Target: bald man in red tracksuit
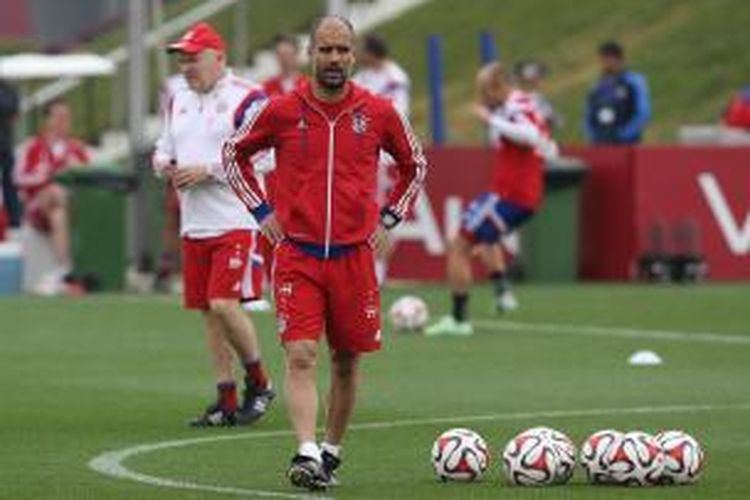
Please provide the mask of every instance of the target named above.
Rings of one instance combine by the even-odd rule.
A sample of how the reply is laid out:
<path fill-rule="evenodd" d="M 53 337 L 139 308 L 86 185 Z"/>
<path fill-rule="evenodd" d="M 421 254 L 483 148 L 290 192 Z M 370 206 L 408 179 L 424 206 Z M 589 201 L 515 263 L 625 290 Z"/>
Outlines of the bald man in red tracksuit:
<path fill-rule="evenodd" d="M 346 82 L 341 99 L 332 102 L 316 97 L 314 80 L 303 83 L 291 93 L 271 100 L 224 147 L 224 163 L 231 186 L 262 226 L 267 217 L 274 217 L 283 233 L 276 246 L 273 279 L 279 334 L 287 356 L 287 400 L 300 447 L 295 460 L 321 460 L 329 472 L 337 466 L 339 448 L 351 408 L 344 410 L 343 422 L 331 422 L 343 411 L 331 396 L 322 455 L 315 443 L 315 416 L 318 396 L 292 385 L 299 372 L 315 367 L 318 340 L 325 334 L 332 354 L 332 393 L 343 384 L 356 384 L 356 361 L 360 353 L 375 351 L 381 348 L 380 299 L 374 268 L 374 248 L 378 236 L 397 225 L 409 210 L 422 186 L 426 170 L 426 161 L 419 144 L 405 118 L 385 99 L 377 97 L 350 81 Z M 277 182 L 273 207 L 266 199 L 248 160 L 255 152 L 271 148 L 275 150 Z M 381 149 L 390 154 L 397 162 L 398 180 L 384 207 L 379 207 L 376 201 L 378 161 Z M 314 376 L 309 391 L 315 391 Z"/>

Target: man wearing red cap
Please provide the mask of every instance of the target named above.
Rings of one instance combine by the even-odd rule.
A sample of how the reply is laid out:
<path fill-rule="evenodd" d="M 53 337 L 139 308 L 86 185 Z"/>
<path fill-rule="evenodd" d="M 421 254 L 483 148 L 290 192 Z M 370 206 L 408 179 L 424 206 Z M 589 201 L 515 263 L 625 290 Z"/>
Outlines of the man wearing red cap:
<path fill-rule="evenodd" d="M 348 81 L 354 61 L 354 29 L 345 18 L 330 16 L 318 20 L 313 29 L 309 51 L 313 65 L 313 77 L 289 94 L 263 103 L 259 112 L 224 145 L 224 163 L 231 186 L 260 223 L 262 232 L 275 244 L 273 278 L 279 334 L 286 356 L 285 395 L 298 446 L 287 475 L 294 486 L 315 490 L 335 484 L 335 472 L 341 463 L 341 445 L 353 412 L 358 386 L 359 360 L 362 354 L 381 349 L 380 301 L 374 266 L 374 253 L 386 244 L 388 231 L 397 225 L 409 210 L 422 185 L 426 169 L 426 159 L 406 119 L 389 102 Z M 330 389 L 324 439 L 319 446 L 316 441 L 318 343 L 323 336 L 328 341 L 331 363 Z M 269 202 L 258 183 L 248 156 L 267 148 L 275 149 L 277 181 L 275 199 Z M 395 160 L 399 177 L 384 207 L 379 207 L 375 198 L 380 150 L 386 150 Z"/>
<path fill-rule="evenodd" d="M 258 338 L 254 326 L 240 306 L 240 299 L 248 286 L 251 267 L 249 252 L 255 244 L 257 224 L 232 192 L 221 164 L 221 148 L 224 141 L 257 112 L 258 106 L 267 99 L 261 88 L 232 74 L 226 67 L 225 45 L 220 35 L 208 24 L 200 23 L 187 32 L 182 38 L 168 47 L 168 51 L 177 55 L 182 81 L 172 85 L 163 112 L 163 129 L 154 153 L 153 164 L 157 175 L 168 180 L 178 192 L 183 259 L 184 303 L 186 308 L 200 310 L 204 317 L 208 346 L 211 353 L 218 393 L 217 401 L 190 424 L 196 426 L 219 426 L 251 423 L 264 415 L 275 394 L 261 363 Z M 244 401 L 239 406 L 232 368 L 232 349 L 245 368 Z"/>

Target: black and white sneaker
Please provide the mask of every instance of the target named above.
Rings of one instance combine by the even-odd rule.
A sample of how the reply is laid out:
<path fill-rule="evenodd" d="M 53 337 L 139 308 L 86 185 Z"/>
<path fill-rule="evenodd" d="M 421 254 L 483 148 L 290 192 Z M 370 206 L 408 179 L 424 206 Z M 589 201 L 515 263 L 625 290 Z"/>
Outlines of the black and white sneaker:
<path fill-rule="evenodd" d="M 323 472 L 325 473 L 327 480 L 329 486 L 336 486 L 339 484 L 338 480 L 336 476 L 336 471 L 341 464 L 341 459 L 329 452 L 324 450 L 321 455 Z"/>
<path fill-rule="evenodd" d="M 327 489 L 329 483 L 327 476 L 323 468 L 323 464 L 316 459 L 297 454 L 293 458 L 287 473 L 290 482 L 293 486 L 306 489 L 310 491 L 322 491 Z"/>
<path fill-rule="evenodd" d="M 240 425 L 248 425 L 253 423 L 263 417 L 266 413 L 276 395 L 270 384 L 265 390 L 258 390 L 247 378 L 245 381 L 245 388 L 243 392 L 243 402 L 237 412 L 237 423 Z"/>
<path fill-rule="evenodd" d="M 236 413 L 222 408 L 218 403 L 210 406 L 200 415 L 196 418 L 190 421 L 189 424 L 192 427 L 227 427 L 236 425 L 237 421 Z"/>

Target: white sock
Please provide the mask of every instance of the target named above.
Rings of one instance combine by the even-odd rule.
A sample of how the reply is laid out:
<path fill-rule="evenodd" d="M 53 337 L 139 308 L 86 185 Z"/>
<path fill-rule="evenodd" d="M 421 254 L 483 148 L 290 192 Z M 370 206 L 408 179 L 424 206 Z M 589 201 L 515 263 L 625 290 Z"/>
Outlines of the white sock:
<path fill-rule="evenodd" d="M 321 452 L 318 446 L 315 442 L 311 441 L 305 441 L 300 444 L 298 450 L 298 454 L 307 457 L 312 458 L 320 462 L 321 460 Z"/>
<path fill-rule="evenodd" d="M 321 445 L 321 450 L 329 453 L 335 457 L 338 458 L 341 452 L 341 446 L 339 445 L 333 445 L 327 442 L 323 442 Z"/>

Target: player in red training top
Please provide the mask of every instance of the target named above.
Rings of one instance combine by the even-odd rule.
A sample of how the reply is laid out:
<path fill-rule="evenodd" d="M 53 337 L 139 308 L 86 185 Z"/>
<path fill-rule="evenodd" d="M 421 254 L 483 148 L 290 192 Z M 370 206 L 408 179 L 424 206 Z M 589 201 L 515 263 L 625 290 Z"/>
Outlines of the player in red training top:
<path fill-rule="evenodd" d="M 555 155 L 556 145 L 551 141 L 543 120 L 528 95 L 512 87 L 507 73 L 500 63 L 494 62 L 482 68 L 476 77 L 481 103 L 474 108 L 477 116 L 488 126 L 496 151 L 492 190 L 482 194 L 471 203 L 463 214 L 461 230 L 450 245 L 447 258 L 447 275 L 453 294 L 453 315 L 446 316 L 426 329 L 425 334 L 430 335 L 452 334 L 459 335 L 469 335 L 474 332 L 467 316 L 468 292 L 472 282 L 471 267 L 472 250 L 476 244 L 496 244 L 501 237 L 529 220 L 541 204 L 543 192 L 543 158 Z"/>
<path fill-rule="evenodd" d="M 374 252 L 386 244 L 388 230 L 396 226 L 412 205 L 425 177 L 426 159 L 407 121 L 387 100 L 377 97 L 348 80 L 354 61 L 355 34 L 349 20 L 331 15 L 314 23 L 310 48 L 314 77 L 292 93 L 264 104 L 257 116 L 224 145 L 224 164 L 232 187 L 260 223 L 262 232 L 276 245 L 273 281 L 279 334 L 285 350 L 286 364 L 285 390 L 290 416 L 299 445 L 287 475 L 294 486 L 320 490 L 335 482 L 334 471 L 340 464 L 340 446 L 354 407 L 358 376 L 359 355 L 381 348 L 380 299 L 374 268 Z M 318 342 L 325 335 L 331 351 L 330 394 L 324 440 L 320 448 L 316 442 L 316 419 L 318 403 L 316 384 Z M 264 148 L 275 149 L 277 182 L 274 204 L 269 204 L 260 188 L 247 157 Z M 386 205 L 380 210 L 376 201 L 378 157 L 382 149 L 390 153 L 398 164 L 399 178 Z"/>

